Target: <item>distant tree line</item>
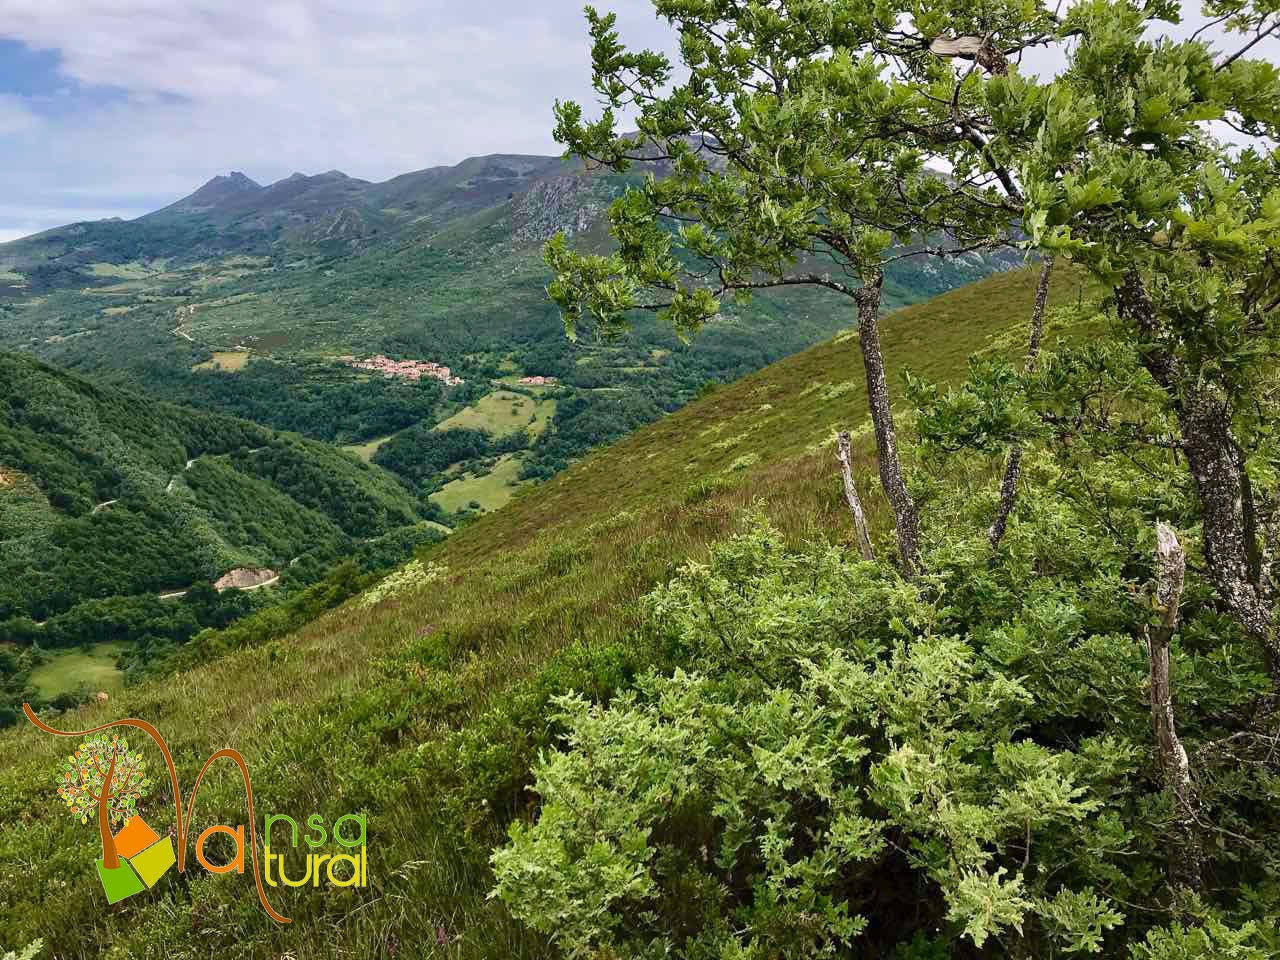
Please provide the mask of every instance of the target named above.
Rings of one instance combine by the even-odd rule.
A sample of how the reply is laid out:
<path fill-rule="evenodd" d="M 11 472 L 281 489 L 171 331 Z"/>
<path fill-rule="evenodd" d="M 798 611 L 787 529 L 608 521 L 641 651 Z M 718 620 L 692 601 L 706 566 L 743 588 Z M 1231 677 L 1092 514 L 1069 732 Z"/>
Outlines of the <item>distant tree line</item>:
<path fill-rule="evenodd" d="M 456 428 L 440 431 L 419 424 L 395 436 L 380 447 L 373 457 L 373 462 L 393 472 L 415 486 L 431 486 L 443 481 L 441 475 L 452 466 L 460 465 L 465 469 L 483 460 L 514 452 L 528 446 L 528 437 L 523 431 L 497 440 L 487 431 L 468 428 Z"/>
<path fill-rule="evenodd" d="M 331 362 L 279 361 L 256 357 L 236 373 L 214 370 L 193 371 L 177 363 L 152 364 L 143 379 L 147 388 L 176 400 L 258 422 L 277 430 L 297 432 L 317 440 L 344 443 L 358 443 L 394 432 L 421 420 L 434 417 L 446 393 L 441 382 L 429 378 L 413 382 L 374 376 L 364 381 Z M 463 398 L 467 385 L 450 388 L 449 400 Z"/>

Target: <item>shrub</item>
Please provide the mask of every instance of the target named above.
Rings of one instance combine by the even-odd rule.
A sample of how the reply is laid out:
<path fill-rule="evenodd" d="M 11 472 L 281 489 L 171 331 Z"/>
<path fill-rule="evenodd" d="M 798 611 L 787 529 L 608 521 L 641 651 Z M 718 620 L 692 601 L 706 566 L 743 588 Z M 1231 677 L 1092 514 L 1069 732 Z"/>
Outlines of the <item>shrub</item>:
<path fill-rule="evenodd" d="M 685 505 L 692 505 L 703 502 L 733 487 L 733 481 L 726 476 L 705 476 L 691 484 L 686 488 L 683 498 Z"/>
<path fill-rule="evenodd" d="M 415 588 L 435 581 L 447 574 L 447 568 L 436 563 L 415 558 L 399 569 L 389 574 L 363 594 L 358 600 L 356 605 L 363 609 L 370 608 L 387 599 L 394 598 Z"/>
<path fill-rule="evenodd" d="M 931 550 L 929 581 L 909 584 L 891 569 L 824 546 L 791 553 L 766 525 L 717 547 L 708 565 L 692 564 L 649 598 L 650 625 L 681 667 L 649 671 L 609 703 L 571 691 L 551 697 L 551 719 L 564 747 L 534 765 L 537 817 L 511 825 L 508 843 L 493 854 L 496 894 L 518 918 L 554 940 L 568 956 L 818 957 L 854 950 L 866 956 L 1057 955 L 1088 953 L 1173 958 L 1220 946 L 1248 958 L 1276 913 L 1265 896 L 1240 904 L 1240 885 L 1266 884 L 1277 863 L 1275 808 L 1245 829 L 1254 861 L 1227 854 L 1197 910 L 1220 928 L 1151 928 L 1167 908 L 1162 837 L 1167 808 L 1154 768 L 1141 653 L 1132 637 L 1146 615 L 1122 577 L 1125 556 L 1070 524 L 1070 509 L 1046 496 L 1033 507 L 1043 522 L 1021 524 L 998 561 L 959 536 Z M 1184 659 L 1179 683 L 1197 690 L 1198 703 L 1184 706 L 1184 730 L 1208 731 L 1221 713 L 1266 688 L 1259 667 L 1206 603 L 1185 631 L 1205 646 Z M 1208 805 L 1240 826 L 1246 810 L 1257 814 L 1254 787 L 1238 787 L 1234 797 L 1220 791 Z M 1057 569 L 1037 569 L 1027 557 L 1052 550 Z M 1247 926 L 1221 926 L 1227 909 Z M 1062 552 L 1068 531 L 1078 552 Z"/>

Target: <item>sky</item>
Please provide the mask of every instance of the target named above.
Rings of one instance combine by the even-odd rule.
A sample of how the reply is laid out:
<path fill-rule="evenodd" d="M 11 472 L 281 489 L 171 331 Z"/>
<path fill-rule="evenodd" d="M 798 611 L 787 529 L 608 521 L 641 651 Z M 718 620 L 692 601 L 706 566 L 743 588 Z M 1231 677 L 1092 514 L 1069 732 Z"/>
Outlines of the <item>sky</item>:
<path fill-rule="evenodd" d="M 77 220 L 137 216 L 185 196 L 216 174 L 239 170 L 261 183 L 334 169 L 374 181 L 486 153 L 561 153 L 551 136 L 555 98 L 590 102 L 590 46 L 580 0 L 39 0 L 0 0 L 0 242 Z M 598 6 L 617 11 L 624 36 L 638 45 L 671 46 L 671 30 L 654 17 L 650 0 L 603 0 Z"/>
<path fill-rule="evenodd" d="M 371 180 L 496 152 L 559 154 L 551 135 L 556 97 L 591 104 L 589 43 L 579 0 L 0 0 L 0 242 L 77 220 L 137 216 L 185 196 L 216 174 L 239 170 L 261 183 L 334 169 Z M 653 13 L 651 0 L 596 0 L 598 8 L 616 11 L 626 44 L 672 50 L 673 34 Z"/>

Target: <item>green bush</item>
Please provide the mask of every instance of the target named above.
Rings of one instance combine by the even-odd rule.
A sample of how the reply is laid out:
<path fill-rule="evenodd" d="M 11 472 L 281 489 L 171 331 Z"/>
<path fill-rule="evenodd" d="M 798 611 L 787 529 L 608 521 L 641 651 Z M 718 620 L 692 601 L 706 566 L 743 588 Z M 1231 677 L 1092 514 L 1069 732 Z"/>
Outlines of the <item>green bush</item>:
<path fill-rule="evenodd" d="M 733 481 L 725 476 L 712 475 L 703 477 L 688 486 L 682 499 L 687 506 L 703 502 L 733 487 Z"/>
<path fill-rule="evenodd" d="M 651 627 L 680 667 L 649 671 L 609 702 L 571 690 L 549 700 L 562 747 L 534 765 L 537 818 L 512 824 L 508 844 L 493 853 L 497 898 L 570 956 L 815 957 L 858 951 L 858 956 L 1062 956 L 1081 953 L 1168 958 L 1197 955 L 1252 956 L 1277 947 L 1274 873 L 1280 865 L 1280 813 L 1261 781 L 1205 793 L 1205 818 L 1246 831 L 1240 850 L 1219 853 L 1213 886 L 1203 889 L 1193 930 L 1155 925 L 1169 914 L 1163 837 L 1168 810 L 1153 756 L 1142 650 L 1134 639 L 1148 615 L 1130 588 L 1126 553 L 1074 522 L 1070 504 L 1039 494 L 1032 509 L 1042 522 L 1019 524 L 998 561 L 962 537 L 933 547 L 927 584 L 910 584 L 888 566 L 854 559 L 840 547 L 788 551 L 764 524 L 716 549 L 708 565 L 693 565 L 650 597 Z M 1267 689 L 1262 664 L 1202 596 L 1191 601 L 1177 683 L 1197 693 L 1179 705 L 1181 729 L 1192 739 L 1220 732 L 1221 717 Z M 1057 564 L 1038 567 L 1033 558 L 1052 552 Z"/>

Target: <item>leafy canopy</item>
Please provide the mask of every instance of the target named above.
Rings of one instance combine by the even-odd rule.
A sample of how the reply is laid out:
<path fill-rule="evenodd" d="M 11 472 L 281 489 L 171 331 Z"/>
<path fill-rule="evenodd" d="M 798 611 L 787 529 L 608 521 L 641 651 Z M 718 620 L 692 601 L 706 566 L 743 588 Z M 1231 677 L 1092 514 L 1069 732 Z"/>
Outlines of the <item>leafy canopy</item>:
<path fill-rule="evenodd" d="M 1051 479 L 1051 461 L 1032 464 L 1042 489 L 1031 496 L 1030 519 L 1011 528 L 1000 555 L 991 557 L 973 492 L 939 476 L 934 508 L 946 509 L 952 532 L 927 550 L 930 572 L 923 587 L 841 548 L 788 549 L 759 521 L 650 596 L 651 624 L 683 667 L 646 676 L 605 707 L 572 693 L 555 702 L 564 751 L 546 754 L 535 769 L 538 819 L 512 825 L 509 844 L 493 854 L 498 898 L 572 957 L 609 955 L 694 957 L 945 956 L 970 948 L 992 955 L 1056 956 L 1102 954 L 1171 957 L 1196 942 L 1236 942 L 1245 957 L 1268 943 L 1260 925 L 1275 892 L 1266 878 L 1279 853 L 1263 822 L 1244 826 L 1241 819 L 1268 790 L 1263 782 L 1206 792 L 1206 818 L 1242 829 L 1248 840 L 1227 841 L 1216 888 L 1231 915 L 1200 905 L 1213 921 L 1205 930 L 1160 929 L 1164 891 L 1163 802 L 1151 744 L 1145 654 L 1133 638 L 1151 613 L 1133 588 L 1141 545 L 1119 543 Z M 1223 718 L 1267 686 L 1256 652 L 1222 621 L 1199 583 L 1189 610 L 1178 683 L 1190 693 L 1180 718 L 1190 737 L 1213 735 Z M 1260 895 L 1246 906 L 1237 893 L 1251 883 Z"/>
<path fill-rule="evenodd" d="M 809 283 L 848 293 L 883 269 L 891 244 L 912 244 L 939 253 L 990 246 L 1009 239 L 1019 206 L 1011 200 L 1018 192 L 1005 168 L 1026 134 L 993 140 L 985 134 L 986 84 L 980 71 L 955 72 L 949 61 L 929 53 L 927 39 L 945 29 L 979 31 L 998 46 L 1027 46 L 1027 35 L 1051 30 L 1053 17 L 1037 5 L 1017 4 L 976 6 L 948 2 L 901 5 L 844 0 L 776 4 L 730 0 L 654 0 L 655 11 L 669 20 L 680 36 L 680 69 L 661 53 L 626 50 L 615 31 L 616 17 L 586 8 L 593 47 L 593 83 L 607 107 L 600 118 L 589 122 L 576 102 L 557 103 L 555 136 L 572 153 L 619 171 L 639 160 L 658 162 L 662 171 L 612 204 L 609 227 L 618 249 L 608 257 L 575 253 L 561 235 L 547 244 L 546 255 L 557 276 L 549 289 L 572 332 L 585 310 L 607 331 L 617 329 L 628 309 L 657 308 L 685 335 L 718 313 L 720 299 L 768 286 Z M 636 135 L 620 135 L 616 128 L 622 115 L 635 115 Z M 899 29 L 899 20 L 914 14 L 917 30 Z"/>

